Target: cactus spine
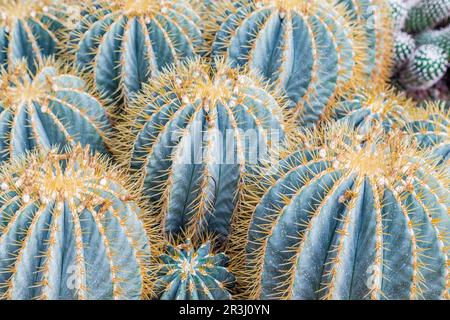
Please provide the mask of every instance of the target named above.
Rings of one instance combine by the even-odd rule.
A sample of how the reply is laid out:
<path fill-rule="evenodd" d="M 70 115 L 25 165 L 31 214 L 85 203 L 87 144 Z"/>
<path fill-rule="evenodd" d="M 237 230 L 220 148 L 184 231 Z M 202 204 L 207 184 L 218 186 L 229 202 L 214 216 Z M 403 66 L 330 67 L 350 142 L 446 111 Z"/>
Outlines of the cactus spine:
<path fill-rule="evenodd" d="M 119 149 L 123 160 L 139 178 L 143 193 L 159 216 L 163 230 L 169 235 L 176 236 L 189 230 L 202 234 L 213 234 L 223 241 L 228 237 L 230 222 L 241 192 L 243 177 L 250 165 L 269 160 L 275 147 L 287 139 L 284 132 L 289 132 L 289 123 L 283 119 L 283 99 L 251 73 L 239 72 L 216 60 L 216 71 L 212 78 L 210 67 L 202 61 L 192 61 L 169 70 L 150 83 L 127 109 L 127 114 L 119 130 L 122 138 Z"/>
<path fill-rule="evenodd" d="M 398 130 L 388 135 L 375 130 L 360 139 L 354 131 L 341 126 L 333 126 L 312 133 L 302 147 L 289 153 L 280 162 L 278 171 L 263 172 L 266 176 L 247 188 L 246 205 L 234 227 L 238 231 L 233 237 L 230 251 L 236 259 L 232 263 L 239 277 L 251 298 L 292 299 L 430 299 L 448 298 L 449 285 L 447 248 L 449 243 L 449 178 L 447 169 L 437 167 L 422 153 L 416 150 L 408 139 L 403 140 Z"/>
<path fill-rule="evenodd" d="M 119 105 L 125 97 L 126 101 L 142 88 L 142 84 L 155 76 L 164 68 L 200 53 L 203 47 L 203 42 L 199 25 L 199 18 L 190 6 L 188 2 L 183 0 L 166 1 L 162 0 L 115 0 L 111 1 L 93 0 L 84 5 L 82 9 L 83 18 L 69 37 L 70 54 L 78 67 L 87 71 L 92 75 L 95 85 L 99 92 L 104 93 Z"/>
<path fill-rule="evenodd" d="M 206 15 L 219 18 L 208 22 L 206 27 L 211 41 L 211 57 L 223 56 L 234 67 L 247 66 L 257 71 L 276 86 L 284 91 L 290 100 L 290 108 L 296 112 L 294 116 L 306 125 L 312 125 L 320 118 L 326 106 L 334 101 L 337 96 L 362 79 L 365 59 L 363 33 L 356 25 L 351 22 L 343 7 L 327 1 L 257 1 L 241 0 L 239 1 L 222 1 L 209 5 L 214 8 L 206 11 Z"/>
<path fill-rule="evenodd" d="M 50 61 L 48 61 L 38 67 L 34 75 L 30 75 L 24 63 L 15 65 L 9 72 L 4 71 L 0 75 L 0 88 L 5 94 L 0 97 L 0 162 L 23 155 L 35 148 L 48 149 L 55 147 L 61 151 L 68 146 L 73 146 L 77 143 L 84 145 L 90 145 L 92 150 L 105 153 L 110 129 L 109 119 L 101 101 L 90 93 L 85 82 L 69 69 L 61 67 Z"/>
<path fill-rule="evenodd" d="M 188 240 L 187 243 L 176 246 L 168 245 L 165 252 L 160 257 L 160 264 L 158 270 L 158 278 L 155 285 L 156 291 L 161 300 L 231 300 L 230 290 L 232 289 L 235 279 L 233 275 L 227 270 L 228 258 L 224 253 L 215 254 L 211 252 L 211 243 L 207 242 L 199 247 L 197 251 Z"/>
<path fill-rule="evenodd" d="M 77 147 L 62 156 L 51 152 L 33 153 L 23 160 L 16 160 L 7 165 L 2 165 L 0 173 L 0 299 L 138 299 L 144 296 L 148 280 L 148 263 L 150 251 L 141 210 L 135 201 L 124 176 L 99 155 L 91 156 L 88 148 Z"/>
<path fill-rule="evenodd" d="M 33 0 L 0 0 L 0 66 L 7 69 L 13 65 L 18 61 L 25 59 L 30 70 L 34 71 L 37 63 L 41 63 L 48 57 L 57 53 L 64 30 L 65 14 L 65 10 L 62 5 L 58 5 L 52 4 L 52 1 L 46 0 L 35 1 Z"/>

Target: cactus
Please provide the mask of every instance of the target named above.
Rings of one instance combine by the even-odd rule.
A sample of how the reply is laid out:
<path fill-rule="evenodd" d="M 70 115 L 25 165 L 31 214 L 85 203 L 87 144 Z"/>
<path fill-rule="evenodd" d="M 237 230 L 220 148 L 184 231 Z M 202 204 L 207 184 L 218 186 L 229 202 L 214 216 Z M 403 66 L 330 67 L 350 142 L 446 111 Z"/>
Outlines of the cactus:
<path fill-rule="evenodd" d="M 392 71 L 392 62 L 393 40 L 395 25 L 395 21 L 392 20 L 391 9 L 387 0 L 380 0 L 376 1 L 368 0 L 336 0 L 336 2 L 344 5 L 354 21 L 364 28 L 364 34 L 366 41 L 364 46 L 366 51 L 366 58 L 364 62 L 366 76 L 372 83 L 383 84 L 390 78 Z"/>
<path fill-rule="evenodd" d="M 405 24 L 405 30 L 409 33 L 415 33 L 434 28 L 441 23 L 446 21 L 450 16 L 450 0 L 422 0 L 417 2 L 413 7 L 409 9 L 408 15 Z"/>
<path fill-rule="evenodd" d="M 4 92 L 0 97 L 0 162 L 20 156 L 35 148 L 46 149 L 56 147 L 61 151 L 68 146 L 72 146 L 79 142 L 84 146 L 89 144 L 92 150 L 107 153 L 106 146 L 110 129 L 109 119 L 101 101 L 90 93 L 84 81 L 73 72 L 51 61 L 46 61 L 36 69 L 35 75 L 30 76 L 24 63 L 17 64 L 8 72 L 4 71 L 0 75 L 0 90 Z"/>
<path fill-rule="evenodd" d="M 163 0 L 115 0 L 111 1 L 97 0 L 87 1 L 82 8 L 83 19 L 69 36 L 69 52 L 76 65 L 90 74 L 97 90 L 110 98 L 118 105 L 123 101 L 128 102 L 133 95 L 142 88 L 143 83 L 153 78 L 164 68 L 200 53 L 203 49 L 203 41 L 199 24 L 199 18 L 186 0 L 167 1 Z"/>
<path fill-rule="evenodd" d="M 34 71 L 36 63 L 42 63 L 44 59 L 57 53 L 64 29 L 65 11 L 62 5 L 55 5 L 49 0 L 0 0 L 0 67 L 7 68 L 13 65 L 19 60 L 26 59 L 29 70 Z"/>
<path fill-rule="evenodd" d="M 119 130 L 120 140 L 117 144 L 122 161 L 128 165 L 132 173 L 138 177 L 144 195 L 159 217 L 163 231 L 170 236 L 177 236 L 186 233 L 192 237 L 192 232 L 204 235 L 212 234 L 224 242 L 229 233 L 229 226 L 238 201 L 242 186 L 241 182 L 245 173 L 250 172 L 251 166 L 270 159 L 275 147 L 287 139 L 285 132 L 290 132 L 291 123 L 283 119 L 283 99 L 277 93 L 272 91 L 250 72 L 240 72 L 227 66 L 224 62 L 215 61 L 216 71 L 211 78 L 208 63 L 196 60 L 168 70 L 144 88 L 128 108 Z"/>
<path fill-rule="evenodd" d="M 373 128 L 383 127 L 386 133 L 393 129 L 403 127 L 409 118 L 406 116 L 407 110 L 411 110 L 415 108 L 415 104 L 401 94 L 394 93 L 394 89 L 384 86 L 379 87 L 365 87 L 361 88 L 356 92 L 346 94 L 341 101 L 334 105 L 329 111 L 328 119 L 345 124 L 355 129 L 361 134 L 367 134 L 371 132 Z"/>
<path fill-rule="evenodd" d="M 439 47 L 432 45 L 422 45 L 416 49 L 411 59 L 408 63 L 405 68 L 400 74 L 399 79 L 399 83 L 407 89 L 417 90 L 430 88 L 440 80 L 442 79 L 446 72 L 448 67 L 448 57 L 445 51 Z"/>
<path fill-rule="evenodd" d="M 399 31 L 402 30 L 405 24 L 408 13 L 408 6 L 406 2 L 402 0 L 389 0 L 389 4 L 391 9 L 391 13 L 393 21 L 395 31 Z"/>
<path fill-rule="evenodd" d="M 146 295 L 150 251 L 141 211 L 128 186 L 126 178 L 105 159 L 97 155 L 91 157 L 89 148 L 83 149 L 79 146 L 62 155 L 51 152 L 32 153 L 25 159 L 15 160 L 10 164 L 2 165 L 0 175 L 0 299 L 138 299 Z"/>
<path fill-rule="evenodd" d="M 160 264 L 158 270 L 158 277 L 155 284 L 156 292 L 160 299 L 165 300 L 230 300 L 231 296 L 230 291 L 233 287 L 235 278 L 227 269 L 228 257 L 223 253 L 215 254 L 211 252 L 211 242 L 205 242 L 197 251 L 188 240 L 186 244 L 175 246 L 168 245 L 165 253 L 160 256 Z"/>
<path fill-rule="evenodd" d="M 392 131 L 387 135 L 379 130 L 373 130 L 361 141 L 356 132 L 343 126 L 334 125 L 311 133 L 303 146 L 282 158 L 276 171 L 263 172 L 264 176 L 248 185 L 245 204 L 234 227 L 236 231 L 231 240 L 230 250 L 233 254 L 232 268 L 250 298 L 275 299 L 428 299 L 449 298 L 448 258 L 447 254 L 450 226 L 448 211 L 450 205 L 448 169 L 438 167 L 423 153 L 418 151 L 409 139 L 402 137 L 401 131 Z"/>
<path fill-rule="evenodd" d="M 399 69 L 405 65 L 409 61 L 410 61 L 413 55 L 416 48 L 416 44 L 414 38 L 410 35 L 406 33 L 402 32 L 397 32 L 394 36 L 394 65 L 396 69 Z"/>
<path fill-rule="evenodd" d="M 446 107 L 444 103 L 436 103 L 432 102 L 427 104 L 422 108 L 407 108 L 409 121 L 404 127 L 418 142 L 420 146 L 425 149 L 431 148 L 432 155 L 438 158 L 442 162 L 450 160 L 450 112 Z"/>
<path fill-rule="evenodd" d="M 248 66 L 272 82 L 274 86 L 283 90 L 290 99 L 290 108 L 294 110 L 294 117 L 298 118 L 302 124 L 311 125 L 317 122 L 326 106 L 332 103 L 339 94 L 346 91 L 362 79 L 365 59 L 363 33 L 357 25 L 351 22 L 343 7 L 327 1 L 295 0 L 282 1 L 256 0 L 252 1 L 248 0 L 230 1 L 216 1 L 206 13 L 207 17 L 218 17 L 206 22 L 206 36 L 211 41 L 211 57 L 224 57 L 234 67 Z"/>
<path fill-rule="evenodd" d="M 436 30 L 429 30 L 417 35 L 416 38 L 418 45 L 429 45 L 427 44 L 435 45 L 441 48 L 446 52 L 448 57 L 450 57 L 450 25 L 444 28 Z"/>

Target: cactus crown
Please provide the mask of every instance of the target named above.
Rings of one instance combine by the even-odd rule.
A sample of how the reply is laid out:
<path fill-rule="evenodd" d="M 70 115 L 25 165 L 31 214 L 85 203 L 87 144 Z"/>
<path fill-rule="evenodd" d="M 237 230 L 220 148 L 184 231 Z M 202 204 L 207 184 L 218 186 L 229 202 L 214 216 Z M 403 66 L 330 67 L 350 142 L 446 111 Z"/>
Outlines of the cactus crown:
<path fill-rule="evenodd" d="M 168 9 L 172 7 L 172 1 L 163 0 L 157 1 L 159 0 L 118 0 L 106 1 L 102 0 L 98 1 L 94 0 L 93 3 L 97 5 L 101 5 L 102 9 L 108 9 L 115 13 L 128 16 L 130 17 L 137 16 L 153 17 L 154 16 L 161 13 L 166 13 Z"/>
<path fill-rule="evenodd" d="M 22 19 L 33 18 L 37 15 L 43 13 L 48 12 L 49 8 L 52 4 L 52 0 L 41 0 L 37 1 L 33 0 L 0 0 L 0 25 L 8 25 L 9 22 L 12 22 L 18 19 Z"/>

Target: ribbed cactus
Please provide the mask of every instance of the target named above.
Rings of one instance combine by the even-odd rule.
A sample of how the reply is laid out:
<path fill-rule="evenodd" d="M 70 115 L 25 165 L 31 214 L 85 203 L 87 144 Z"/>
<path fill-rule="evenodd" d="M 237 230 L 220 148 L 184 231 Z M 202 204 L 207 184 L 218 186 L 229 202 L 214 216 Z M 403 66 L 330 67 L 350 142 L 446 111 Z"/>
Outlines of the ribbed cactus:
<path fill-rule="evenodd" d="M 430 44 L 435 45 L 443 49 L 447 54 L 450 58 L 450 25 L 444 28 L 435 30 L 429 30 L 419 34 L 415 38 L 419 46 L 420 45 L 425 45 Z"/>
<path fill-rule="evenodd" d="M 212 44 L 211 53 L 212 57 L 224 56 L 233 67 L 248 66 L 259 73 L 279 88 L 285 91 L 290 100 L 290 108 L 295 111 L 294 116 L 304 124 L 311 125 L 320 118 L 325 107 L 334 101 L 337 96 L 362 79 L 365 66 L 365 43 L 363 39 L 363 31 L 357 25 L 352 23 L 346 13 L 344 7 L 328 1 L 308 0 L 274 0 L 246 0 L 232 1 L 226 0 L 213 3 L 210 10 L 206 10 L 206 16 L 214 19 L 206 18 L 207 30 Z"/>
<path fill-rule="evenodd" d="M 389 0 L 388 2 L 390 6 L 391 10 L 391 14 L 393 21 L 394 29 L 397 31 L 403 30 L 402 29 L 405 23 L 408 13 L 408 6 L 405 0 Z"/>
<path fill-rule="evenodd" d="M 352 18 L 355 23 L 364 29 L 366 58 L 364 64 L 366 77 L 373 83 L 385 83 L 391 77 L 393 41 L 393 35 L 395 23 L 392 18 L 391 9 L 387 0 L 379 0 L 375 1 L 369 0 L 335 0 L 337 2 L 345 5 Z"/>
<path fill-rule="evenodd" d="M 121 103 L 124 98 L 128 99 L 141 89 L 143 83 L 154 77 L 164 68 L 200 53 L 203 47 L 199 18 L 190 5 L 188 1 L 182 0 L 167 1 L 163 0 L 90 0 L 82 6 L 82 20 L 70 35 L 69 42 L 70 54 L 75 60 L 75 65 L 91 74 L 97 89 L 117 104 Z"/>
<path fill-rule="evenodd" d="M 408 122 L 404 127 L 418 142 L 420 146 L 425 149 L 431 148 L 433 157 L 435 156 L 442 161 L 448 161 L 450 158 L 450 112 L 444 103 L 428 103 L 422 108 L 408 108 Z"/>
<path fill-rule="evenodd" d="M 399 76 L 399 81 L 401 85 L 408 89 L 417 90 L 429 88 L 438 82 L 445 74 L 449 65 L 447 53 L 439 47 L 432 45 L 422 45 L 416 49 L 411 59 Z"/>
<path fill-rule="evenodd" d="M 416 44 L 414 38 L 410 35 L 406 33 L 402 32 L 397 32 L 394 36 L 394 66 L 398 69 L 404 66 L 412 57 L 416 48 Z"/>
<path fill-rule="evenodd" d="M 160 299 L 165 300 L 229 300 L 232 298 L 230 291 L 233 287 L 235 279 L 231 272 L 227 269 L 228 259 L 224 253 L 213 254 L 211 250 L 211 243 L 207 242 L 199 247 L 197 251 L 189 241 L 185 244 L 174 246 L 168 245 L 165 253 L 160 256 L 160 264 L 158 268 L 158 274 L 154 290 Z"/>
<path fill-rule="evenodd" d="M 247 166 L 270 160 L 274 149 L 286 139 L 285 133 L 289 124 L 283 119 L 281 98 L 250 73 L 240 72 L 216 61 L 216 72 L 210 77 L 210 66 L 200 61 L 193 61 L 168 70 L 150 83 L 127 109 L 127 113 L 119 129 L 122 142 L 118 142 L 122 159 L 139 178 L 143 193 L 159 217 L 163 229 L 168 235 L 175 236 L 190 230 L 202 234 L 212 234 L 223 240 L 228 236 L 230 223 L 241 193 L 243 176 L 248 173 Z"/>
<path fill-rule="evenodd" d="M 386 86 L 374 87 L 369 86 L 361 88 L 356 92 L 344 95 L 342 100 L 335 104 L 329 111 L 329 119 L 337 122 L 344 123 L 350 127 L 355 129 L 361 134 L 369 134 L 375 128 L 383 127 L 387 132 L 394 128 L 398 128 L 403 127 L 408 118 L 406 114 L 408 110 L 415 108 L 414 103 L 402 95 L 394 92 L 394 90 Z"/>
<path fill-rule="evenodd" d="M 42 63 L 45 58 L 57 53 L 60 44 L 66 20 L 66 14 L 62 5 L 56 5 L 49 0 L 0 0 L 0 67 L 8 68 L 14 64 L 19 60 L 25 59 L 31 72 L 35 70 L 36 63 Z"/>
<path fill-rule="evenodd" d="M 409 10 L 407 18 L 405 24 L 405 30 L 411 33 L 415 33 L 436 27 L 438 25 L 443 22 L 450 17 L 450 0 L 420 0 Z"/>
<path fill-rule="evenodd" d="M 250 298 L 293 299 L 436 299 L 449 297 L 448 259 L 447 250 L 449 243 L 450 220 L 448 214 L 450 204 L 448 171 L 444 168 L 439 169 L 395 130 L 388 135 L 373 131 L 364 138 L 364 145 L 354 131 L 338 126 L 314 132 L 309 136 L 305 147 L 293 151 L 283 158 L 276 169 L 265 173 L 264 178 L 248 188 L 246 207 L 241 214 L 242 219 L 233 227 L 239 231 L 232 237 L 234 260 L 240 282 L 246 284 Z"/>
<path fill-rule="evenodd" d="M 36 69 L 35 75 L 30 76 L 25 64 L 17 64 L 8 72 L 4 71 L 0 75 L 0 89 L 3 93 L 0 97 L 0 162 L 20 156 L 35 148 L 48 149 L 55 147 L 61 151 L 68 146 L 74 146 L 77 142 L 83 145 L 90 145 L 93 151 L 106 152 L 106 143 L 111 129 L 107 113 L 100 100 L 90 93 L 84 81 L 73 72 L 50 61 L 46 61 Z"/>
<path fill-rule="evenodd" d="M 1 167 L 0 174 L 0 299 L 139 299 L 145 295 L 150 251 L 141 212 L 122 174 L 111 166 L 109 162 L 98 156 L 90 156 L 90 150 L 78 147 L 63 155 L 48 152 L 34 153 L 27 158 Z"/>

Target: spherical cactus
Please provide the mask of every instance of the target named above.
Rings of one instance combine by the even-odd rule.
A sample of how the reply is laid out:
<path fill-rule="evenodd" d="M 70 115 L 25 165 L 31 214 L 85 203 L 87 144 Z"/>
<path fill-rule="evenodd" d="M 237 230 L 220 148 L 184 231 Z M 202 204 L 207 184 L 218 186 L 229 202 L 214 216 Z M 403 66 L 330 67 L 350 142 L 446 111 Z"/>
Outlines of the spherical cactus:
<path fill-rule="evenodd" d="M 78 147 L 62 156 L 52 152 L 33 153 L 26 158 L 0 167 L 0 299 L 139 299 L 146 294 L 147 273 L 150 251 L 141 212 L 127 184 L 126 179 L 103 158 L 91 155 L 89 150 Z"/>
<path fill-rule="evenodd" d="M 30 0 L 2 0 L 0 3 L 0 67 L 7 68 L 14 64 L 19 60 L 26 59 L 29 70 L 34 71 L 36 63 L 42 63 L 45 58 L 57 53 L 64 29 L 65 15 L 65 11 L 62 5 L 55 5 L 49 0 L 42 0 L 38 1 Z"/>
<path fill-rule="evenodd" d="M 408 13 L 408 7 L 406 2 L 402 0 L 389 0 L 388 2 L 390 6 L 391 10 L 391 13 L 393 21 L 394 28 L 397 32 L 403 29 Z"/>
<path fill-rule="evenodd" d="M 408 121 L 407 115 L 407 111 L 415 107 L 414 103 L 401 94 L 394 93 L 394 90 L 386 86 L 374 87 L 361 87 L 357 92 L 345 94 L 342 100 L 335 104 L 329 111 L 328 119 L 338 122 L 343 123 L 356 130 L 361 134 L 368 134 L 375 128 L 382 127 L 387 132 L 395 128 L 403 127 L 404 123 Z"/>
<path fill-rule="evenodd" d="M 154 290 L 160 299 L 165 300 L 230 300 L 232 297 L 230 291 L 233 287 L 235 279 L 231 272 L 227 269 L 228 259 L 224 253 L 215 254 L 211 252 L 211 243 L 207 242 L 199 247 L 197 251 L 189 241 L 185 244 L 174 246 L 168 245 L 165 253 L 160 256 L 160 263 L 157 273 L 158 274 Z"/>
<path fill-rule="evenodd" d="M 389 80 L 392 72 L 392 59 L 394 26 L 394 22 L 391 15 L 391 9 L 387 0 L 379 0 L 375 1 L 369 0 L 334 0 L 338 3 L 344 4 L 351 16 L 354 22 L 363 27 L 366 41 L 364 46 L 366 53 L 366 58 L 364 64 L 366 77 L 373 83 L 382 84 Z"/>
<path fill-rule="evenodd" d="M 420 146 L 425 149 L 431 149 L 432 155 L 437 157 L 440 162 L 448 161 L 450 158 L 450 112 L 444 103 L 428 103 L 422 108 L 407 108 L 409 121 L 405 124 L 404 129 L 408 131 L 418 142 Z"/>
<path fill-rule="evenodd" d="M 411 59 L 405 68 L 401 73 L 399 79 L 400 84 L 406 88 L 414 90 L 427 89 L 431 87 L 439 81 L 445 74 L 448 68 L 448 57 L 445 51 L 439 47 L 432 45 L 422 45 L 416 49 Z"/>
<path fill-rule="evenodd" d="M 425 31 L 417 35 L 416 38 L 418 45 L 434 45 L 439 47 L 445 51 L 450 58 L 450 25 L 445 28 Z"/>
<path fill-rule="evenodd" d="M 405 30 L 410 33 L 415 33 L 436 27 L 439 24 L 443 22 L 450 17 L 450 0 L 420 0 L 411 8 L 409 10 L 405 25 Z"/>
<path fill-rule="evenodd" d="M 83 19 L 70 35 L 69 41 L 70 53 L 73 57 L 77 66 L 89 72 L 98 91 L 106 95 L 118 104 L 122 102 L 124 98 L 128 99 L 141 89 L 143 83 L 154 77 L 164 68 L 200 53 L 203 45 L 198 17 L 186 0 L 167 1 L 163 0 L 115 0 L 111 1 L 93 0 L 86 3 L 82 9 Z"/>
<path fill-rule="evenodd" d="M 405 65 L 412 57 L 416 48 L 416 44 L 414 38 L 410 35 L 406 33 L 402 32 L 397 32 L 394 37 L 394 65 L 398 70 Z"/>
<path fill-rule="evenodd" d="M 234 67 L 247 66 L 256 71 L 286 93 L 290 100 L 290 108 L 296 111 L 294 115 L 302 124 L 311 125 L 317 122 L 326 106 L 332 103 L 339 94 L 361 80 L 364 71 L 365 55 L 365 46 L 362 29 L 350 21 L 343 6 L 324 1 L 298 0 L 294 1 L 241 0 L 237 1 L 218 1 L 211 5 L 213 9 L 205 11 L 207 16 L 217 18 L 208 20 L 206 28 L 212 43 L 211 52 L 212 58 L 222 56 Z"/>
<path fill-rule="evenodd" d="M 119 129 L 121 140 L 118 144 L 122 159 L 139 179 L 144 195 L 159 216 L 162 227 L 166 234 L 175 236 L 190 230 L 200 233 L 212 234 L 220 239 L 225 239 L 229 233 L 229 226 L 239 198 L 244 174 L 249 173 L 250 166 L 270 160 L 277 146 L 285 140 L 290 125 L 283 117 L 283 101 L 277 93 L 272 91 L 250 72 L 240 72 L 216 61 L 216 71 L 211 78 L 209 65 L 200 61 L 192 61 L 166 71 L 144 88 L 140 95 L 130 105 Z"/>
<path fill-rule="evenodd" d="M 0 162 L 20 156 L 35 148 L 48 149 L 55 147 L 62 151 L 66 147 L 79 143 L 83 145 L 90 145 L 93 151 L 106 152 L 106 144 L 110 130 L 109 119 L 101 101 L 89 92 L 86 83 L 73 72 L 59 66 L 51 61 L 48 61 L 38 67 L 34 75 L 30 76 L 25 64 L 17 64 L 8 72 L 1 72 L 0 77 L 0 89 L 3 93 L 0 97 Z"/>
<path fill-rule="evenodd" d="M 277 170 L 270 171 L 247 188 L 246 202 L 247 208 L 240 213 L 240 219 L 234 227 L 235 233 L 232 240 L 235 260 L 231 263 L 240 282 L 247 285 L 247 292 L 251 298 L 274 299 L 429 299 L 448 298 L 449 283 L 447 250 L 449 243 L 450 220 L 448 213 L 450 204 L 448 170 L 440 169 L 413 147 L 409 139 L 403 140 L 399 130 L 389 134 L 373 131 L 361 141 L 355 131 L 336 125 L 311 134 L 304 147 L 293 151 L 281 160 Z"/>

